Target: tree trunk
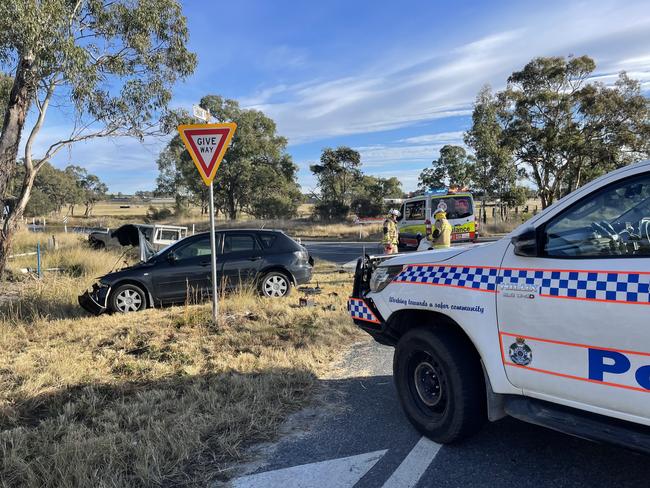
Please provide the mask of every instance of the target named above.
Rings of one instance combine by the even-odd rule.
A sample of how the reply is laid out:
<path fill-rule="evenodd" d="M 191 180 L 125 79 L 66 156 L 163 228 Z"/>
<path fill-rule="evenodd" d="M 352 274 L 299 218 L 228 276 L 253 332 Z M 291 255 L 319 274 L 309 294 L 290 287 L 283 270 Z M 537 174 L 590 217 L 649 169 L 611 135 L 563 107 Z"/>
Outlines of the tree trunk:
<path fill-rule="evenodd" d="M 0 231 L 0 280 L 3 280 L 7 260 L 11 247 L 12 241 L 29 199 L 36 174 L 36 171 L 27 171 L 23 180 L 20 197 L 18 199 L 15 206 L 10 211 L 6 218 Z"/>
<path fill-rule="evenodd" d="M 84 215 L 85 217 L 89 217 L 91 213 L 92 208 L 92 204 L 90 203 L 86 203 L 85 206 L 85 211 Z"/>
<path fill-rule="evenodd" d="M 229 219 L 232 220 L 236 220 L 237 216 L 237 211 L 235 199 L 233 195 L 228 195 L 228 207 L 227 207 Z"/>
<path fill-rule="evenodd" d="M 0 137 L 0 203 L 5 198 L 9 182 L 15 171 L 21 135 L 34 93 L 33 66 L 33 56 L 24 56 L 19 62 L 8 102 Z"/>

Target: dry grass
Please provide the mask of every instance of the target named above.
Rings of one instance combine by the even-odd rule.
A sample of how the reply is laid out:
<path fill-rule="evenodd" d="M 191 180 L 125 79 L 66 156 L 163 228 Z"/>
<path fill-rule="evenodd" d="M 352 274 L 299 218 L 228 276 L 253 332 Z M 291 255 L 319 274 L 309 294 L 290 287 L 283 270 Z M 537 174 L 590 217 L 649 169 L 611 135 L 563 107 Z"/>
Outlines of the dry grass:
<path fill-rule="evenodd" d="M 23 287 L 20 292 L 24 297 L 23 303 L 30 308 L 33 304 L 29 303 L 29 296 L 43 296 L 42 304 L 49 303 L 52 309 L 56 309 L 67 292 L 74 293 L 88 279 L 102 275 L 117 267 L 122 267 L 133 262 L 136 253 L 131 251 L 123 252 L 113 250 L 99 251 L 90 249 L 87 244 L 87 236 L 69 233 L 36 233 L 24 230 L 17 232 L 13 245 L 12 254 L 19 256 L 8 259 L 8 270 L 11 276 L 19 280 L 27 281 L 34 275 L 25 275 L 19 270 L 24 269 L 37 270 L 37 256 L 33 254 L 19 255 L 36 252 L 36 244 L 41 243 L 41 267 L 49 278 L 47 282 L 33 281 Z M 52 238 L 57 242 L 56 250 L 51 247 Z M 3 293 L 0 287 L 0 299 Z"/>
<path fill-rule="evenodd" d="M 57 232 L 53 233 L 48 233 L 32 232 L 25 230 L 20 230 L 14 237 L 12 244 L 12 251 L 14 254 L 35 251 L 38 243 L 40 243 L 42 249 L 46 249 L 54 236 L 58 246 L 61 247 L 78 246 L 86 237 L 78 234 Z"/>
<path fill-rule="evenodd" d="M 211 325 L 209 304 L 151 310 L 131 315 L 84 317 L 74 302 L 88 278 L 51 275 L 39 282 L 25 284 L 20 298 L 2 309 L 0 324 L 0 469 L 0 487 L 100 486 L 105 487 L 158 486 L 204 486 L 211 479 L 222 477 L 228 464 L 241 458 L 246 444 L 272 438 L 280 422 L 309 401 L 319 376 L 346 346 L 361 337 L 348 318 L 345 305 L 345 291 L 350 285 L 350 275 L 337 273 L 333 267 L 321 266 L 315 277 L 323 289 L 315 307 L 297 308 L 298 292 L 283 300 L 266 300 L 245 289 L 224 298 L 221 303 L 222 321 L 218 326 Z M 81 258 L 104 252 L 71 249 L 65 259 Z M 83 270 L 85 277 L 95 265 Z"/>
<path fill-rule="evenodd" d="M 334 240 L 338 239 L 353 240 L 367 240 L 380 241 L 381 235 L 382 223 L 363 225 L 356 225 L 352 223 L 347 223 L 320 224 L 305 220 L 244 220 L 235 222 L 229 221 L 216 223 L 217 228 L 256 228 L 279 229 L 284 231 L 289 235 L 295 238 L 325 239 Z M 207 230 L 209 225 L 207 219 L 204 221 L 195 222 L 197 230 Z"/>
<path fill-rule="evenodd" d="M 320 224 L 309 220 L 313 209 L 313 204 L 301 204 L 297 213 L 299 218 L 295 219 L 271 220 L 257 220 L 245 214 L 241 214 L 237 221 L 229 221 L 222 213 L 216 217 L 217 227 L 222 228 L 268 228 L 284 230 L 293 237 L 324 239 L 349 239 L 376 240 L 380 239 L 381 224 L 372 224 L 360 226 L 348 222 L 329 224 Z M 86 218 L 82 216 L 68 217 L 68 228 L 76 226 L 87 227 L 115 228 L 127 223 L 141 223 L 147 220 L 148 204 L 139 205 L 135 204 L 125 209 L 119 208 L 121 203 L 117 202 L 101 202 L 94 207 L 92 217 Z M 191 230 L 193 224 L 197 232 L 208 230 L 209 222 L 207 215 L 201 215 L 199 208 L 191 208 L 186 214 L 181 217 L 173 215 L 169 218 L 156 222 L 187 226 Z M 62 229 L 63 214 L 47 217 L 47 223 L 50 228 Z M 155 205 L 156 208 L 172 208 L 168 205 Z"/>

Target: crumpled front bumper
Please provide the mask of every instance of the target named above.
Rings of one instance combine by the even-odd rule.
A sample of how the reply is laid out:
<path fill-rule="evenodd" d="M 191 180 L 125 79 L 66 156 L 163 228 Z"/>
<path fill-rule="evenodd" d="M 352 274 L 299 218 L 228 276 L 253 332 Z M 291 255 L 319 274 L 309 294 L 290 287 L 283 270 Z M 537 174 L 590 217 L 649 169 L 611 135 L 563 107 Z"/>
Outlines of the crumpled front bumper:
<path fill-rule="evenodd" d="M 78 301 L 81 307 L 90 313 L 95 315 L 99 315 L 106 311 L 108 297 L 110 290 L 110 286 L 103 285 L 99 283 L 94 283 L 91 289 L 78 296 Z"/>
<path fill-rule="evenodd" d="M 369 289 L 369 284 L 370 276 L 373 270 L 370 257 L 366 256 L 358 260 L 355 272 L 353 290 L 351 295 L 348 300 L 348 311 L 355 324 L 375 337 L 376 333 L 380 332 L 383 328 L 385 322 L 371 298 L 367 297 Z"/>

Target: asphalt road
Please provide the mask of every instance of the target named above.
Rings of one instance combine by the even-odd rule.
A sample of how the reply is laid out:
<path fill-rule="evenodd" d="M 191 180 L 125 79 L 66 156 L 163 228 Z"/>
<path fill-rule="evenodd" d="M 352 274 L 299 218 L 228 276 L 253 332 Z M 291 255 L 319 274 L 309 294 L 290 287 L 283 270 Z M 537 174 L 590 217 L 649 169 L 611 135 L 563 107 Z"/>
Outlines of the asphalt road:
<path fill-rule="evenodd" d="M 351 487 L 359 488 L 380 487 L 471 487 L 514 486 L 518 488 L 599 487 L 646 487 L 650 485 L 650 465 L 648 458 L 612 446 L 596 444 L 508 418 L 486 425 L 478 435 L 460 444 L 440 446 L 422 437 L 409 423 L 401 412 L 391 376 L 392 349 L 369 341 L 355 347 L 344 368 L 346 373 L 335 379 L 324 381 L 323 385 L 336 409 L 308 421 L 303 432 L 287 436 L 266 452 L 263 461 L 252 474 L 238 478 L 233 484 L 236 488 Z"/>
<path fill-rule="evenodd" d="M 366 242 L 348 242 L 326 241 L 303 241 L 302 243 L 314 258 L 329 261 L 338 264 L 344 264 L 356 259 L 363 255 L 364 251 L 368 254 L 381 254 L 384 250 L 378 243 Z"/>
<path fill-rule="evenodd" d="M 378 243 L 370 242 L 350 242 L 328 241 L 313 241 L 303 240 L 302 244 L 306 247 L 315 259 L 321 259 L 340 264 L 344 264 L 356 259 L 365 253 L 370 254 L 382 254 L 383 250 L 382 246 Z M 490 242 L 496 240 L 493 238 L 483 238 L 478 242 Z"/>

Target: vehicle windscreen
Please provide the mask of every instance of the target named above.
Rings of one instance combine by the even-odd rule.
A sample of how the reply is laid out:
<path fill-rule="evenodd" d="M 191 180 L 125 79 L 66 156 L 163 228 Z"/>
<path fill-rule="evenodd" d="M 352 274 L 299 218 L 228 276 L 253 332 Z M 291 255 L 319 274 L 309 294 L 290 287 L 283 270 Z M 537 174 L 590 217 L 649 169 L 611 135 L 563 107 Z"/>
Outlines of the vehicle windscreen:
<path fill-rule="evenodd" d="M 426 199 L 422 199 L 406 203 L 404 209 L 403 215 L 405 220 L 424 220 L 426 217 Z"/>
<path fill-rule="evenodd" d="M 454 197 L 432 198 L 432 205 L 431 203 L 432 214 L 438 207 L 440 203 L 444 203 L 447 207 L 446 213 L 447 219 L 458 219 L 470 217 L 473 213 L 472 197 L 468 196 L 452 196 Z"/>
<path fill-rule="evenodd" d="M 650 255 L 650 176 L 643 175 L 617 182 L 588 196 L 551 220 L 545 227 L 545 237 L 544 250 L 547 255 L 561 257 L 644 256 Z"/>

